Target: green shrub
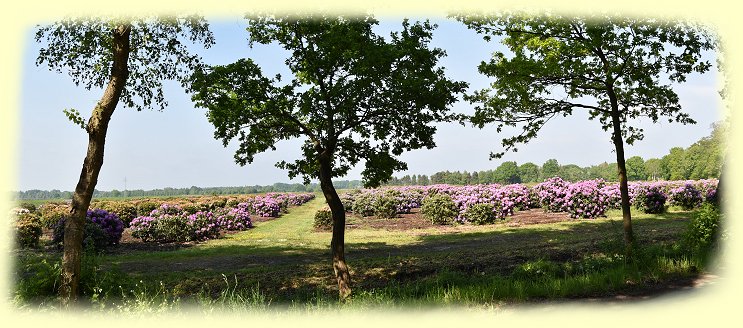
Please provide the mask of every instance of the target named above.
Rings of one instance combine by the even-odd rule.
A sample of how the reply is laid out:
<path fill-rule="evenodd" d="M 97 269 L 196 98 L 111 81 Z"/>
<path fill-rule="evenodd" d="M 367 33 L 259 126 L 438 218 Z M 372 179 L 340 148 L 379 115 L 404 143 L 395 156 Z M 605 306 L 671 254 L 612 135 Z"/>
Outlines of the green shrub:
<path fill-rule="evenodd" d="M 110 201 L 99 205 L 98 209 L 100 208 L 109 212 L 117 215 L 119 219 L 123 222 L 125 227 L 128 226 L 132 219 L 138 216 L 137 206 L 128 202 L 120 201 Z M 95 208 L 92 205 L 91 208 Z"/>
<path fill-rule="evenodd" d="M 684 236 L 684 239 L 688 246 L 697 249 L 707 249 L 714 244 L 718 238 L 720 227 L 720 214 L 718 209 L 713 205 L 709 203 L 704 203 L 694 214 L 688 226 Z"/>
<path fill-rule="evenodd" d="M 108 236 L 101 226 L 95 223 L 88 217 L 86 217 L 85 222 L 83 236 L 83 246 L 86 250 L 95 251 L 101 251 L 109 245 L 109 238 Z M 67 218 L 63 218 L 58 221 L 58 223 L 54 226 L 53 237 L 52 241 L 59 246 L 62 246 L 64 241 L 64 231 Z"/>
<path fill-rule="evenodd" d="M 15 233 L 17 245 L 21 247 L 34 247 L 38 246 L 40 238 L 42 234 L 42 226 L 38 216 L 31 213 L 22 213 L 17 216 L 15 220 Z"/>
<path fill-rule="evenodd" d="M 375 217 L 383 219 L 389 219 L 394 218 L 397 214 L 397 208 L 398 202 L 393 192 L 389 191 L 381 195 L 377 196 L 373 203 L 373 213 Z"/>
<path fill-rule="evenodd" d="M 40 216 L 40 222 L 43 228 L 53 228 L 58 221 L 63 218 L 69 215 L 70 211 L 70 207 L 65 204 L 51 203 L 47 203 L 43 205 L 38 209 Z"/>
<path fill-rule="evenodd" d="M 374 215 L 375 211 L 375 202 L 377 195 L 373 193 L 368 192 L 357 195 L 353 203 L 353 213 L 363 216 L 370 216 Z"/>
<path fill-rule="evenodd" d="M 314 227 L 320 229 L 325 229 L 332 228 L 332 213 L 329 207 L 319 209 L 314 216 Z"/>
<path fill-rule="evenodd" d="M 226 198 L 218 197 L 220 198 L 215 198 L 210 201 L 209 204 L 210 210 L 213 210 L 225 207 L 227 203 L 227 199 Z"/>
<path fill-rule="evenodd" d="M 28 202 L 23 202 L 19 204 L 18 203 L 18 207 L 26 209 L 30 211 L 30 212 L 34 212 L 37 210 L 37 206 L 35 204 Z"/>
<path fill-rule="evenodd" d="M 357 195 L 360 195 L 361 191 L 358 189 L 353 189 L 353 190 L 340 194 L 339 197 L 341 201 L 346 212 L 352 212 L 355 199 Z"/>
<path fill-rule="evenodd" d="M 240 202 L 239 200 L 234 198 L 230 198 L 226 203 L 226 207 L 236 207 Z"/>
<path fill-rule="evenodd" d="M 160 242 L 182 242 L 191 240 L 192 232 L 192 228 L 188 223 L 188 218 L 181 216 L 169 216 L 167 217 L 162 217 L 153 223 L 154 236 L 153 240 Z"/>
<path fill-rule="evenodd" d="M 473 224 L 479 225 L 486 224 L 490 224 L 494 223 L 496 219 L 495 206 L 491 203 L 478 203 L 472 205 L 465 211 L 464 216 Z"/>
<path fill-rule="evenodd" d="M 137 212 L 137 216 L 148 216 L 153 210 L 157 209 L 160 205 L 161 204 L 151 201 L 142 201 L 136 204 Z"/>
<path fill-rule="evenodd" d="M 186 203 L 181 205 L 181 209 L 182 208 L 184 212 L 190 213 L 192 214 L 201 211 L 208 211 L 208 204 L 205 204 L 207 209 L 203 209 L 203 207 L 201 203 Z"/>
<path fill-rule="evenodd" d="M 446 224 L 451 223 L 458 214 L 458 210 L 456 205 L 449 195 L 442 193 L 435 193 L 423 199 L 421 209 L 421 213 L 434 224 Z"/>

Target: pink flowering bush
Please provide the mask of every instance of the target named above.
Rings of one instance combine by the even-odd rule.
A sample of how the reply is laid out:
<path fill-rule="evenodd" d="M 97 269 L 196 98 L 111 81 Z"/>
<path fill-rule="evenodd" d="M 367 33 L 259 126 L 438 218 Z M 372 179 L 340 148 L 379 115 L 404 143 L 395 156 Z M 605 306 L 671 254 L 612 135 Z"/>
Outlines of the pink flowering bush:
<path fill-rule="evenodd" d="M 604 180 L 589 180 L 576 182 L 568 186 L 567 195 L 568 200 L 567 205 L 568 212 L 572 218 L 577 218 L 592 219 L 604 215 L 609 206 L 609 198 L 602 191 L 604 184 Z"/>
<path fill-rule="evenodd" d="M 569 183 L 558 177 L 554 177 L 548 179 L 534 187 L 537 193 L 541 207 L 545 209 L 548 212 L 564 212 L 568 210 L 568 189 Z"/>

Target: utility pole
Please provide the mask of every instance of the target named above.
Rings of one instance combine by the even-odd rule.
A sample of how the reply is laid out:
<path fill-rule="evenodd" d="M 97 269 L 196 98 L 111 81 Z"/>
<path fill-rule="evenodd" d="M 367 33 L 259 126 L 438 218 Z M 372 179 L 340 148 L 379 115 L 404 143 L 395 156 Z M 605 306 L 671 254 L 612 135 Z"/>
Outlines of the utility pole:
<path fill-rule="evenodd" d="M 124 180 L 124 197 L 127 197 L 128 196 L 127 187 L 127 179 L 125 175 Z"/>

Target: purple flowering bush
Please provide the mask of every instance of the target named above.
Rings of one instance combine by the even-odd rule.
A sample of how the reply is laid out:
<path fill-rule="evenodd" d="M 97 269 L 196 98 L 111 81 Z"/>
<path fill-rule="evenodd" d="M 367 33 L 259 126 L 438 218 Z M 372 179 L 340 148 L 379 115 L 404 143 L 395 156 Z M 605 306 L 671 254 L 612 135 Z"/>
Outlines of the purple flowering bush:
<path fill-rule="evenodd" d="M 214 218 L 214 214 L 211 212 L 206 212 L 200 211 L 187 216 L 190 233 L 189 240 L 197 241 L 201 241 L 218 238 L 220 234 L 220 226 Z"/>
<path fill-rule="evenodd" d="M 258 216 L 263 217 L 278 217 L 281 212 L 281 207 L 278 201 L 272 197 L 266 196 L 256 196 L 256 197 L 246 202 L 241 204 L 248 204 L 246 205 L 242 205 L 244 208 L 249 209 L 249 212 Z M 241 206 L 239 203 L 238 206 Z"/>
<path fill-rule="evenodd" d="M 675 188 L 670 190 L 670 204 L 673 205 L 682 207 L 685 210 L 690 210 L 700 206 L 704 200 L 701 192 L 691 184 L 687 183 L 682 187 Z"/>
<path fill-rule="evenodd" d="M 93 210 L 88 210 L 86 214 L 83 237 L 83 243 L 84 247 L 96 250 L 101 250 L 109 246 L 117 245 L 120 241 L 124 229 L 124 225 L 117 215 L 101 209 L 95 209 Z M 60 245 L 64 239 L 64 229 L 67 218 L 61 218 L 54 227 L 53 236 L 53 242 Z"/>
<path fill-rule="evenodd" d="M 253 227 L 252 221 L 250 217 L 250 213 L 246 206 L 242 206 L 238 205 L 236 208 L 219 210 L 212 214 L 213 219 L 216 225 L 221 229 L 229 231 L 240 231 L 249 229 Z"/>
<path fill-rule="evenodd" d="M 660 187 L 648 185 L 639 189 L 635 197 L 634 206 L 645 213 L 654 214 L 665 213 L 665 204 L 667 197 L 661 190 Z"/>

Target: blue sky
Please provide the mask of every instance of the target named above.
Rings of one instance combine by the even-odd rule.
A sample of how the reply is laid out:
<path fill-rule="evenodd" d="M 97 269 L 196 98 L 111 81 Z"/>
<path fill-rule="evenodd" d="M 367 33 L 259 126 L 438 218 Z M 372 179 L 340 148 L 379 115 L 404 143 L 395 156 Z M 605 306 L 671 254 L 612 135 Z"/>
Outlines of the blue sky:
<path fill-rule="evenodd" d="M 284 171 L 274 167 L 274 163 L 282 159 L 292 160 L 300 156 L 299 141 L 285 141 L 277 144 L 277 151 L 258 155 L 254 163 L 241 167 L 234 163 L 233 155 L 236 145 L 231 143 L 226 149 L 213 136 L 213 128 L 206 119 L 204 110 L 194 108 L 189 96 L 175 83 L 168 83 L 165 91 L 169 106 L 163 111 L 147 110 L 140 112 L 120 106 L 113 115 L 107 139 L 104 163 L 97 186 L 98 190 L 124 189 L 124 178 L 128 189 L 149 189 L 166 187 L 263 185 L 278 182 L 291 182 Z M 73 190 L 78 178 L 87 143 L 87 136 L 83 130 L 69 122 L 61 110 L 74 107 L 86 118 L 103 91 L 96 89 L 88 91 L 73 84 L 66 75 L 50 72 L 45 66 L 37 67 L 34 63 L 39 47 L 33 40 L 33 30 L 29 30 L 24 54 L 20 120 L 18 190 L 49 189 Z M 539 165 L 553 157 L 563 164 L 576 164 L 582 166 L 615 161 L 608 133 L 602 130 L 598 121 L 589 121 L 586 114 L 577 112 L 571 117 L 554 119 L 541 131 L 537 139 L 519 147 L 519 152 L 506 154 L 502 159 L 489 161 L 489 152 L 501 150 L 500 140 L 509 134 L 496 134 L 494 127 L 482 130 L 453 124 L 440 124 L 435 138 L 438 148 L 412 151 L 403 155 L 402 159 L 408 163 L 409 170 L 394 175 L 429 174 L 445 170 L 472 171 L 494 169 L 503 161 L 532 162 Z M 718 73 L 714 70 L 702 75 L 692 75 L 685 84 L 675 86 L 683 107 L 698 123 L 689 126 L 665 123 L 652 124 L 649 120 L 636 122 L 646 130 L 644 139 L 626 148 L 626 156 L 661 157 L 673 146 L 686 147 L 711 132 L 710 125 L 721 118 Z M 451 78 L 470 82 L 470 91 L 487 87 L 488 79 L 477 72 L 477 65 L 501 46 L 496 43 L 485 43 L 477 34 L 455 21 L 435 19 L 439 27 L 434 33 L 432 46 L 444 48 L 449 56 L 440 61 Z M 208 64 L 226 64 L 248 56 L 257 61 L 268 76 L 277 73 L 290 76 L 283 63 L 286 53 L 276 45 L 248 47 L 244 20 L 237 17 L 233 19 L 211 19 L 210 23 L 216 38 L 216 46 L 200 52 Z M 401 17 L 378 17 L 382 22 L 377 30 L 381 35 L 400 28 Z M 457 112 L 472 113 L 472 104 L 461 102 L 452 107 Z M 346 179 L 358 179 L 362 170 L 361 165 L 350 172 Z M 714 62 L 713 53 L 707 57 Z"/>

